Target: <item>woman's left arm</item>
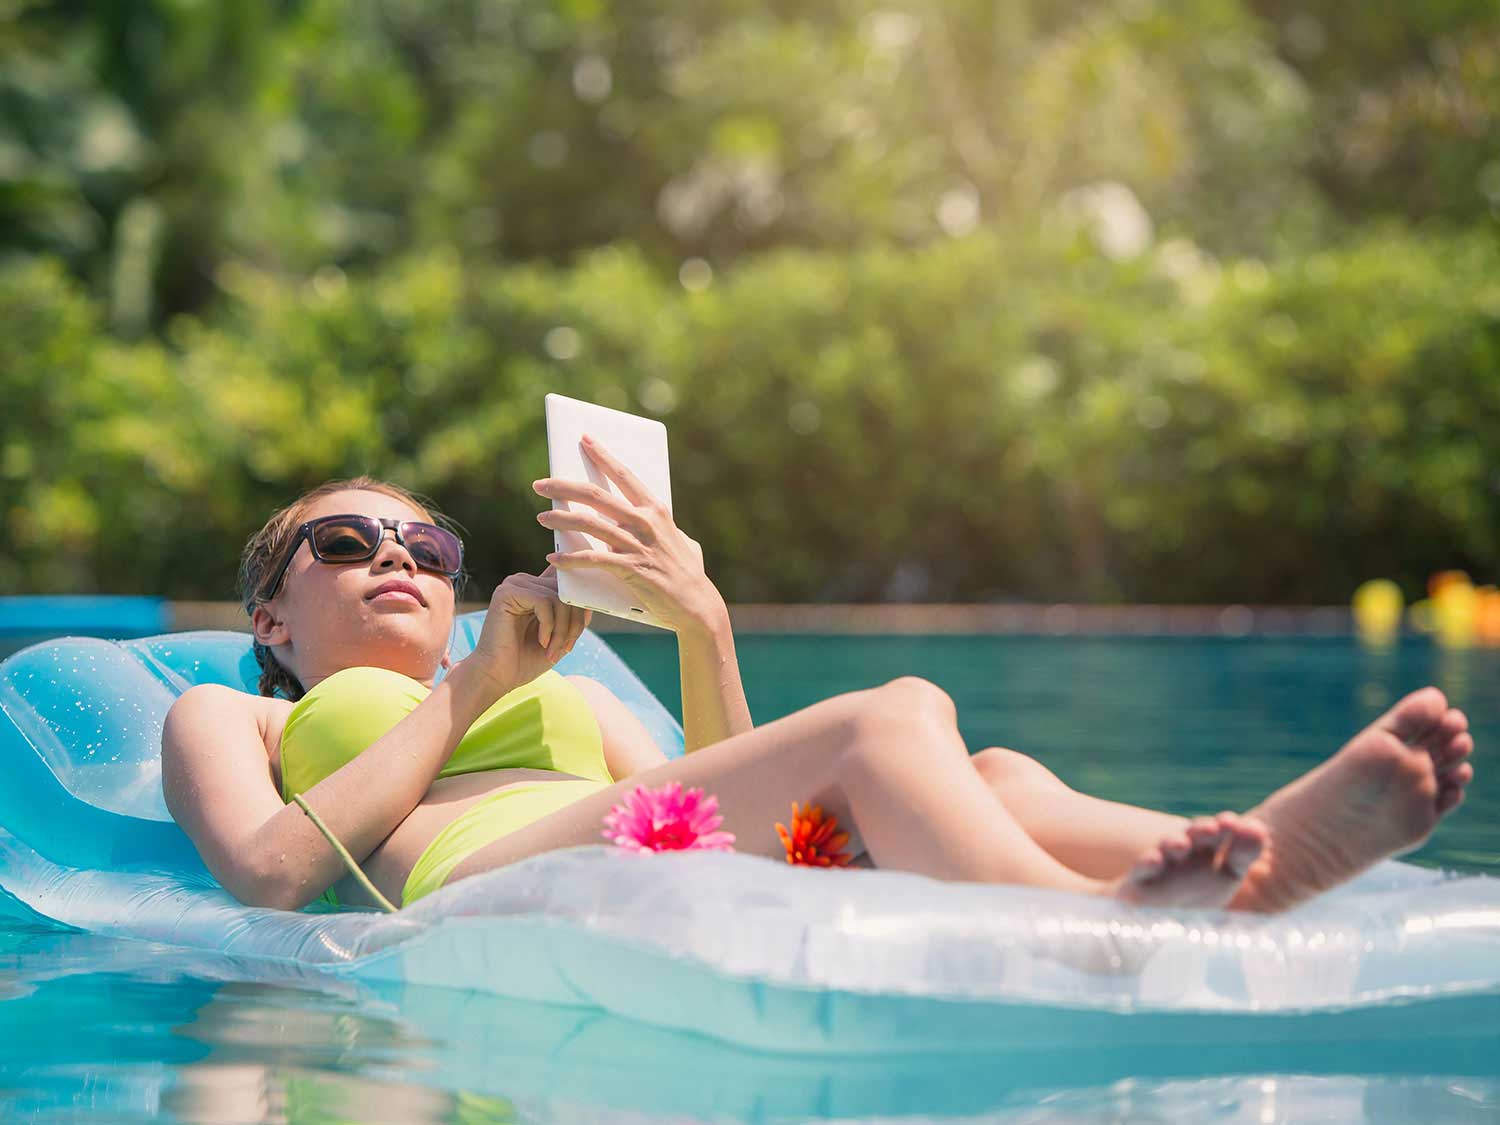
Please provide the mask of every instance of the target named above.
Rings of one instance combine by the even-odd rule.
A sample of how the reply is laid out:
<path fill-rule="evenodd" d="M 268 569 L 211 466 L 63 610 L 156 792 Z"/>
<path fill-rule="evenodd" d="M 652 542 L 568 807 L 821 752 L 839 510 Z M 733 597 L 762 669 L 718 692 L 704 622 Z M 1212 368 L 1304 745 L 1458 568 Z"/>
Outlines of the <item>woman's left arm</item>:
<path fill-rule="evenodd" d="M 727 607 L 715 588 L 717 608 L 689 626 L 677 630 L 679 652 L 680 682 L 683 705 L 685 745 L 688 752 L 752 729 L 753 725 L 744 691 Z"/>
<path fill-rule="evenodd" d="M 581 567 L 605 569 L 623 580 L 653 615 L 673 628 L 678 638 L 685 744 L 689 752 L 753 728 L 741 680 L 726 603 L 705 573 L 701 546 L 677 527 L 670 512 L 620 461 L 585 437 L 583 451 L 620 490 L 620 495 L 592 483 L 546 478 L 533 484 L 539 496 L 570 503 L 570 508 L 541 511 L 537 521 L 551 529 L 584 532 L 602 543 L 605 549 L 548 554 L 548 561 L 558 568 Z"/>

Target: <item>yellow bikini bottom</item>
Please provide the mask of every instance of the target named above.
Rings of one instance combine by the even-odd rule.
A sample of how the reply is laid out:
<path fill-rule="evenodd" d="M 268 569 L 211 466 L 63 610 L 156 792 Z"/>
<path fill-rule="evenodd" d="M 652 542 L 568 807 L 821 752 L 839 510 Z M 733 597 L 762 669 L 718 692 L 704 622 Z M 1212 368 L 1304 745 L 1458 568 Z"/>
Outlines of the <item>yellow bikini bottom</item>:
<path fill-rule="evenodd" d="M 610 783 L 585 779 L 565 780 L 518 784 L 500 790 L 477 802 L 444 828 L 418 858 L 403 888 L 402 905 L 408 905 L 440 888 L 458 865 L 485 846 L 590 794 L 609 787 Z"/>

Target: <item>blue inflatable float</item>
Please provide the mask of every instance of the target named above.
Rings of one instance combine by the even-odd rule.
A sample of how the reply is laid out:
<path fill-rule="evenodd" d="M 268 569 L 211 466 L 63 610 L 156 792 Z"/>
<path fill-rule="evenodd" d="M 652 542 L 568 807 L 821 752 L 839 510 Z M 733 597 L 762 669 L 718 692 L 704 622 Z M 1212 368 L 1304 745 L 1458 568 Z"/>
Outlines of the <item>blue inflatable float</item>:
<path fill-rule="evenodd" d="M 1244 1044 L 1429 1033 L 1457 1010 L 1475 1034 L 1500 1032 L 1500 881 L 1388 863 L 1300 910 L 1281 916 L 1129 909 L 1113 902 L 1033 889 L 945 883 L 896 872 L 805 869 L 726 852 L 635 856 L 604 846 L 569 849 L 458 882 L 393 915 L 356 910 L 299 913 L 244 907 L 216 885 L 165 810 L 160 788 L 159 743 L 162 720 L 177 694 L 208 681 L 252 691 L 258 674 L 244 634 L 199 631 L 120 642 L 70 637 L 25 649 L 0 664 L 0 912 L 118 939 L 159 943 L 213 959 L 228 975 L 433 998 L 492 1000 L 605 1011 L 628 1020 L 765 1050 L 800 1053 L 912 1053 L 1132 1038 Z M 587 633 L 560 669 L 601 679 L 631 707 L 670 755 L 683 752 L 677 724 L 603 641 Z M 467 653 L 483 622 L 477 613 L 456 621 L 453 655 Z"/>

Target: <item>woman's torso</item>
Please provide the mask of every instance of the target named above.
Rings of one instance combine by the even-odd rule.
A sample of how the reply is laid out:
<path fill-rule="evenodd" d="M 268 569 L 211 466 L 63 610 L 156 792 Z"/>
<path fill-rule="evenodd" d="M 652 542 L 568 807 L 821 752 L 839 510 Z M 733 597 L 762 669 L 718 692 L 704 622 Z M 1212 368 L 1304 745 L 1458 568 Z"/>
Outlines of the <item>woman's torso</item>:
<path fill-rule="evenodd" d="M 386 897 L 399 903 L 407 879 L 418 859 L 440 833 L 478 802 L 503 789 L 516 785 L 573 780 L 582 775 L 551 768 L 510 767 L 467 772 L 434 779 L 421 801 L 361 864 L 363 871 Z M 284 793 L 282 746 L 287 723 L 298 705 L 289 700 L 246 695 L 260 711 L 260 726 L 267 753 L 270 778 L 278 793 Z M 345 877 L 333 887 L 341 903 L 374 905 L 353 877 Z M 587 706 L 580 696 L 578 706 Z"/>

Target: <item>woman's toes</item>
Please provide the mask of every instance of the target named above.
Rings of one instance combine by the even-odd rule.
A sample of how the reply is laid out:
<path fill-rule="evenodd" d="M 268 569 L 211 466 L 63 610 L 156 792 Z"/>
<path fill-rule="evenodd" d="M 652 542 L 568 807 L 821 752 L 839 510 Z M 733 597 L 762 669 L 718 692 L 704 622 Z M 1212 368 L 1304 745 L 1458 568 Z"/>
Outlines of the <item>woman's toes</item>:
<path fill-rule="evenodd" d="M 1474 776 L 1473 766 L 1467 762 L 1460 761 L 1439 774 L 1439 788 L 1435 799 L 1437 812 L 1440 816 L 1445 815 L 1462 803 L 1467 785 Z"/>
<path fill-rule="evenodd" d="M 1473 737 L 1467 733 L 1457 735 L 1443 747 L 1436 759 L 1438 776 L 1442 777 L 1460 764 L 1472 753 L 1474 746 Z"/>
<path fill-rule="evenodd" d="M 1134 881 L 1145 881 L 1155 877 L 1161 873 L 1165 866 L 1165 860 L 1160 848 L 1154 848 L 1139 859 L 1131 870 L 1130 879 Z"/>
<path fill-rule="evenodd" d="M 1223 828 L 1223 842 L 1216 852 L 1216 856 L 1220 870 L 1238 878 L 1243 878 L 1260 854 L 1269 838 L 1269 830 L 1262 822 L 1253 817 L 1245 816 L 1232 812 L 1224 812 L 1217 817 Z"/>
<path fill-rule="evenodd" d="M 1205 816 L 1196 818 L 1190 822 L 1186 829 L 1186 836 L 1192 846 L 1200 846 L 1223 832 L 1217 817 L 1209 817 Z"/>
<path fill-rule="evenodd" d="M 1438 688 L 1429 686 L 1418 690 L 1403 698 L 1375 724 L 1384 728 L 1409 745 L 1423 742 L 1448 709 L 1446 698 Z"/>
<path fill-rule="evenodd" d="M 1447 814 L 1462 804 L 1465 798 L 1465 790 L 1461 785 L 1443 788 L 1439 793 L 1436 804 L 1437 811 L 1440 816 Z"/>
<path fill-rule="evenodd" d="M 1457 788 L 1461 789 L 1467 786 L 1474 776 L 1474 769 L 1471 763 L 1465 762 L 1460 762 L 1442 776 L 1441 783 L 1441 789 Z"/>
<path fill-rule="evenodd" d="M 1241 830 L 1244 825 L 1254 823 L 1253 819 L 1233 811 L 1226 811 L 1219 814 L 1217 819 L 1222 830 L 1233 833 Z"/>
<path fill-rule="evenodd" d="M 1468 731 L 1468 721 L 1464 713 L 1456 709 L 1449 709 L 1443 714 L 1426 738 L 1422 739 L 1422 745 L 1436 755 L 1441 753 L 1456 737 Z"/>
<path fill-rule="evenodd" d="M 1191 840 L 1186 835 L 1170 837 L 1162 841 L 1160 845 L 1160 851 L 1166 864 L 1175 864 L 1180 862 L 1193 847 Z"/>
<path fill-rule="evenodd" d="M 1247 833 L 1234 836 L 1226 852 L 1221 868 L 1237 878 L 1244 878 L 1263 852 L 1266 842 L 1265 833 Z"/>

